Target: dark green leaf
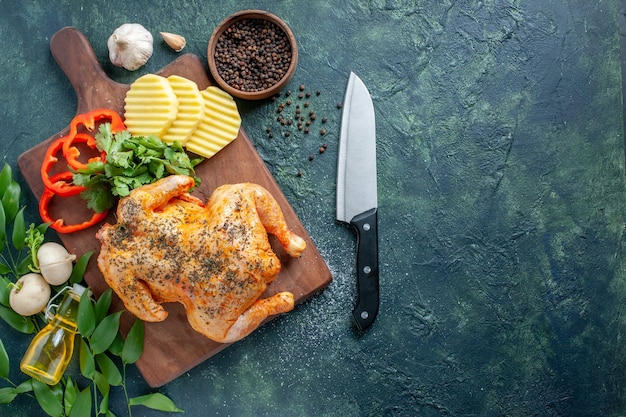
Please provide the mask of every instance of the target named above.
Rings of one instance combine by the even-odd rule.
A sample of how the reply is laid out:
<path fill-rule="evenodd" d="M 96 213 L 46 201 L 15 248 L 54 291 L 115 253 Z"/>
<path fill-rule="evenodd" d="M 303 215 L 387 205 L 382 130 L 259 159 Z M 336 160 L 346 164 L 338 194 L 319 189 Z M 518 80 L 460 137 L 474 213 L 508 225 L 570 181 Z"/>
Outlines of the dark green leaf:
<path fill-rule="evenodd" d="M 101 373 L 97 371 L 94 372 L 94 377 L 93 379 L 98 390 L 103 396 L 108 395 L 110 391 L 110 385 L 107 380 L 105 376 Z"/>
<path fill-rule="evenodd" d="M 40 381 L 33 379 L 32 382 L 33 390 L 36 398 L 42 410 L 52 417 L 58 417 L 62 416 L 64 410 L 61 402 L 61 398 L 55 392 L 54 388 Z"/>
<path fill-rule="evenodd" d="M 28 254 L 25 258 L 21 260 L 19 264 L 17 265 L 16 270 L 17 275 L 20 276 L 24 275 L 30 272 L 32 272 L 30 267 L 32 266 L 32 259 L 30 254 Z"/>
<path fill-rule="evenodd" d="M 92 398 L 91 391 L 90 387 L 87 387 L 78 394 L 70 412 L 68 417 L 83 417 L 91 415 L 92 407 Z"/>
<path fill-rule="evenodd" d="M 9 299 L 10 293 L 12 286 L 11 287 L 11 282 L 7 277 L 0 275 L 0 304 L 4 306 L 9 307 Z"/>
<path fill-rule="evenodd" d="M 11 272 L 11 268 L 7 265 L 1 262 L 0 263 L 0 275 L 5 275 Z"/>
<path fill-rule="evenodd" d="M 9 378 L 10 362 L 9 357 L 3 343 L 1 339 L 0 340 L 0 378 L 7 379 Z"/>
<path fill-rule="evenodd" d="M 69 415 L 70 412 L 75 402 L 78 393 L 78 389 L 72 379 L 68 378 L 65 387 L 64 399 L 63 401 L 64 403 L 65 415 Z"/>
<path fill-rule="evenodd" d="M 96 323 L 100 323 L 104 318 L 107 314 L 111 304 L 112 298 L 112 289 L 108 288 L 105 292 L 101 294 L 97 301 L 95 305 L 95 309 Z"/>
<path fill-rule="evenodd" d="M 120 318 L 122 311 L 117 312 L 105 317 L 95 329 L 90 337 L 90 345 L 94 354 L 104 353 L 109 347 L 118 333 Z"/>
<path fill-rule="evenodd" d="M 18 394 L 15 389 L 14 387 L 3 387 L 5 388 L 0 388 L 0 405 L 4 404 L 8 404 L 12 402 L 16 397 Z"/>
<path fill-rule="evenodd" d="M 12 327 L 16 330 L 20 332 L 29 334 L 35 332 L 35 327 L 32 318 L 28 317 L 24 317 L 15 312 L 9 308 L 4 306 L 0 306 L 0 317 Z"/>
<path fill-rule="evenodd" d="M 0 199 L 2 198 L 6 190 L 13 179 L 12 176 L 12 169 L 9 164 L 5 163 L 3 168 L 0 172 Z"/>
<path fill-rule="evenodd" d="M 84 291 L 81 297 L 79 304 L 77 318 L 77 324 L 78 330 L 81 335 L 85 337 L 89 337 L 95 329 L 95 316 L 94 307 L 92 302 L 89 296 L 89 291 Z"/>
<path fill-rule="evenodd" d="M 153 409 L 161 411 L 172 412 L 179 412 L 181 413 L 185 411 L 178 408 L 171 399 L 164 395 L 160 393 L 154 393 L 146 395 L 129 399 L 129 404 L 132 406 L 141 405 Z"/>
<path fill-rule="evenodd" d="M 123 349 L 124 344 L 124 340 L 119 332 L 118 333 L 113 342 L 107 351 L 116 356 L 121 357 Z"/>
<path fill-rule="evenodd" d="M 123 381 L 122 376 L 118 368 L 111 358 L 105 353 L 96 355 L 95 359 L 98 366 L 103 375 L 105 376 L 109 384 L 113 386 L 117 386 L 121 385 Z"/>
<path fill-rule="evenodd" d="M 2 198 L 2 205 L 4 209 L 6 217 L 6 222 L 12 222 L 19 209 L 19 201 L 21 193 L 20 185 L 16 182 L 12 181 L 7 188 Z"/>
<path fill-rule="evenodd" d="M 34 391 L 33 390 L 32 383 L 32 379 L 28 379 L 20 384 L 16 387 L 15 388 L 16 392 L 19 394 L 25 393 Z"/>
<path fill-rule="evenodd" d="M 69 280 L 70 285 L 82 282 L 89 260 L 93 253 L 93 251 L 89 251 L 84 254 L 80 257 L 79 257 L 74 266 L 71 274 Z"/>
<path fill-rule="evenodd" d="M 0 404 L 7 404 L 11 402 L 17 395 L 33 391 L 32 383 L 32 379 L 28 379 L 16 387 L 8 387 L 0 389 Z"/>
<path fill-rule="evenodd" d="M 93 380 L 95 372 L 95 362 L 94 357 L 85 339 L 81 338 L 80 344 L 79 357 L 80 370 L 82 375 L 89 379 Z"/>
<path fill-rule="evenodd" d="M 35 228 L 38 232 L 42 234 L 42 235 L 46 233 L 46 232 L 49 228 L 51 224 L 52 223 L 43 223 L 41 224 L 40 224 Z"/>
<path fill-rule="evenodd" d="M 135 363 L 140 357 L 143 351 L 144 337 L 144 324 L 140 319 L 136 319 L 125 340 L 122 352 L 122 361 L 127 364 Z"/>
<path fill-rule="evenodd" d="M 6 238 L 6 216 L 4 208 L 2 204 L 0 204 L 0 252 L 1 254 L 4 249 Z"/>
<path fill-rule="evenodd" d="M 12 241 L 15 249 L 20 250 L 26 248 L 26 230 L 24 218 L 24 211 L 25 207 L 22 207 L 18 212 L 15 217 L 13 223 Z"/>
<path fill-rule="evenodd" d="M 104 417 L 111 416 L 115 416 L 108 410 L 109 404 L 109 399 L 110 393 L 109 393 L 105 395 L 104 395 L 101 401 L 99 406 L 99 410 L 98 410 L 100 414 L 106 416 Z"/>

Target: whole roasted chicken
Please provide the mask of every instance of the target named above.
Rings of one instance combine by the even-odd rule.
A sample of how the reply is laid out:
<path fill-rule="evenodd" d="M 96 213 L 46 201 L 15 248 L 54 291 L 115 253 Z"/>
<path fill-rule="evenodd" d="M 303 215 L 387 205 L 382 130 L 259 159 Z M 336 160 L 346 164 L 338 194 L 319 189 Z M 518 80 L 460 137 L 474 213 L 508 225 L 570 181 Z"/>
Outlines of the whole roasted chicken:
<path fill-rule="evenodd" d="M 98 265 L 107 283 L 122 300 L 127 310 L 142 320 L 154 322 L 164 320 L 168 314 L 161 302 L 179 302 L 184 305 L 189 323 L 198 332 L 213 340 L 224 343 L 230 343 L 245 337 L 260 325 L 267 317 L 292 310 L 294 305 L 294 296 L 288 292 L 279 293 L 264 299 L 259 298 L 281 270 L 281 263 L 269 244 L 267 233 L 273 234 L 290 256 L 297 257 L 306 247 L 305 241 L 289 229 L 278 204 L 270 193 L 259 185 L 248 183 L 224 185 L 214 191 L 205 205 L 187 192 L 195 185 L 192 177 L 173 175 L 134 190 L 120 201 L 117 210 L 117 225 L 104 224 L 97 234 L 101 244 Z"/>

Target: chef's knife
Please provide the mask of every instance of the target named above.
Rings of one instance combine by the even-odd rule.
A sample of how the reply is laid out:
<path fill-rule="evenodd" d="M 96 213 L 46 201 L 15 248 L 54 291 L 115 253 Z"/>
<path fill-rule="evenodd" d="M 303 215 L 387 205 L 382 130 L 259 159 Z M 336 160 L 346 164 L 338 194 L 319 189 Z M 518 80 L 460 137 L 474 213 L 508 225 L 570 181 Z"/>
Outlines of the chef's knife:
<path fill-rule="evenodd" d="M 372 324 L 377 316 L 379 304 L 379 282 L 378 249 L 376 149 L 375 114 L 371 97 L 365 85 L 356 74 L 351 72 L 346 90 L 342 114 L 338 161 L 337 192 L 337 220 L 344 222 L 348 222 L 355 228 L 357 236 L 357 300 L 353 315 L 359 329 L 364 330 Z"/>

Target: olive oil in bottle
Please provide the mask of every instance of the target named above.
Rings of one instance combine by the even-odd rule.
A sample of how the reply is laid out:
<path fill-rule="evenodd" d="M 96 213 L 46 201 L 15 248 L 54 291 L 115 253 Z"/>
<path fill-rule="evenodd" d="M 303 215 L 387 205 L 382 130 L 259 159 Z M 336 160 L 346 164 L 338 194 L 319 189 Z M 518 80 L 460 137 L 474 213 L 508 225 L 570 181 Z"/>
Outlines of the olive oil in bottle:
<path fill-rule="evenodd" d="M 86 288 L 79 284 L 69 288 L 51 321 L 34 337 L 21 362 L 20 368 L 24 373 L 49 385 L 54 385 L 59 382 L 73 354 L 75 333 L 77 333 L 77 315 L 80 298 Z"/>

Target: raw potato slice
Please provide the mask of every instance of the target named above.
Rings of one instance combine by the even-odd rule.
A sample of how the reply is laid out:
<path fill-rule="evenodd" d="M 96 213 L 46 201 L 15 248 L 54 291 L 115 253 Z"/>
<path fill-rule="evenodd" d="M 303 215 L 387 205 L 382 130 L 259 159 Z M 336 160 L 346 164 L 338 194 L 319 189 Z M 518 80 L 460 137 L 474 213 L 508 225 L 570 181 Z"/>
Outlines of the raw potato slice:
<path fill-rule="evenodd" d="M 161 138 L 176 118 L 178 109 L 178 100 L 168 80 L 164 77 L 154 74 L 147 74 L 140 77 L 132 83 L 130 88 L 126 95 L 125 102 L 125 124 L 133 136 L 148 136 L 153 135 Z"/>
<path fill-rule="evenodd" d="M 162 137 L 163 142 L 170 144 L 177 140 L 183 147 L 188 139 L 199 123 L 204 113 L 204 101 L 196 83 L 186 78 L 176 75 L 172 75 L 167 78 L 178 101 L 178 111 L 175 120 Z"/>
<path fill-rule="evenodd" d="M 204 115 L 198 126 L 185 145 L 188 150 L 202 156 L 209 158 L 227 145 L 237 137 L 241 123 L 241 119 L 234 99 L 226 92 L 216 87 L 211 86 L 201 92 L 204 99 Z"/>

